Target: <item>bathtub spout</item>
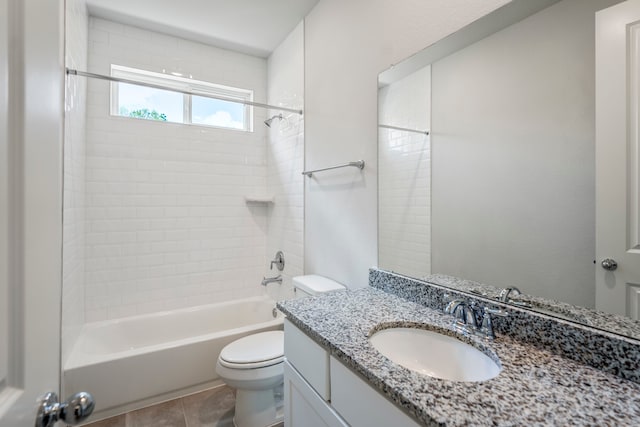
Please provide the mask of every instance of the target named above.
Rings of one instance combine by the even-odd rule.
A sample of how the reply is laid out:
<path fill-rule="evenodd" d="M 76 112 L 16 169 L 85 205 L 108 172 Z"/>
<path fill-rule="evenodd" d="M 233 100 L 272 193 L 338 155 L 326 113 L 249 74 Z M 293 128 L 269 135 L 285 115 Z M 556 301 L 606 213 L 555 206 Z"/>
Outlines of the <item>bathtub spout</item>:
<path fill-rule="evenodd" d="M 263 279 L 261 283 L 264 287 L 265 286 L 270 283 L 276 282 L 280 284 L 282 284 L 282 279 L 281 275 L 277 275 L 279 276 L 267 278 L 269 277 L 263 277 Z"/>

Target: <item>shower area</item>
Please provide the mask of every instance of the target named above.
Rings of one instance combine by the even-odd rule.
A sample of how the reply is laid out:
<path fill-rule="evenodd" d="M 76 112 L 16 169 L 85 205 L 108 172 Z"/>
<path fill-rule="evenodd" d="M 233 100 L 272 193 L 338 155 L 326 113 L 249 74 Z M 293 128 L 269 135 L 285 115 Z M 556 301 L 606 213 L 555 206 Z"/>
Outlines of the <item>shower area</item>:
<path fill-rule="evenodd" d="M 219 384 L 214 364 L 222 345 L 251 332 L 281 328 L 282 320 L 273 310 L 274 301 L 292 297 L 291 278 L 303 273 L 303 161 L 304 151 L 303 104 L 303 22 L 299 23 L 268 57 L 256 56 L 142 28 L 103 13 L 84 0 L 66 0 L 65 63 L 67 68 L 65 100 L 62 358 L 63 396 L 84 390 L 96 396 L 96 416 L 106 416 Z M 268 269 L 277 251 L 284 252 L 285 270 Z M 261 284 L 263 277 L 282 274 L 282 283 Z M 139 85 L 122 82 L 136 80 Z"/>
<path fill-rule="evenodd" d="M 394 81 L 379 76 L 378 87 L 378 240 L 378 266 L 391 271 L 400 271 L 413 277 L 423 277 L 431 274 L 431 172 L 432 168 L 430 131 L 431 123 L 431 66 L 427 67 Z"/>

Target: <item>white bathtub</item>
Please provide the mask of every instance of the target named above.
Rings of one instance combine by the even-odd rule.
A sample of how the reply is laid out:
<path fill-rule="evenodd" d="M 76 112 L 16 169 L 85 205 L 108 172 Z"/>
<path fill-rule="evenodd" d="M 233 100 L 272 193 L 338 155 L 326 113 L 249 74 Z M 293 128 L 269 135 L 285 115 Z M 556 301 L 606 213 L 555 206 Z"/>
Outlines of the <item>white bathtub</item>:
<path fill-rule="evenodd" d="M 274 301 L 266 298 L 257 297 L 205 306 L 86 324 L 63 370 L 64 396 L 80 391 L 90 392 L 96 399 L 96 416 L 103 417 L 144 406 L 152 403 L 209 387 L 221 382 L 215 371 L 216 360 L 222 348 L 229 343 L 245 335 L 268 330 L 282 329 L 283 315 L 277 311 L 277 317 L 273 317 Z"/>

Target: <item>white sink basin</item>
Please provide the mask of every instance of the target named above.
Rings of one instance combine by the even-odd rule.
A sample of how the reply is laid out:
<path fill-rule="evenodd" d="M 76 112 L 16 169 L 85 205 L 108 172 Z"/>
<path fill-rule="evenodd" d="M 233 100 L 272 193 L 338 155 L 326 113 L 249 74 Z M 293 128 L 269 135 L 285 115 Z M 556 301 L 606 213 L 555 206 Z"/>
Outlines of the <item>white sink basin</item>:
<path fill-rule="evenodd" d="M 413 328 L 390 328 L 376 332 L 369 339 L 372 346 L 391 361 L 416 372 L 433 377 L 454 381 L 484 381 L 496 377 L 502 369 L 492 359 L 474 347 L 455 338 L 432 331 Z"/>

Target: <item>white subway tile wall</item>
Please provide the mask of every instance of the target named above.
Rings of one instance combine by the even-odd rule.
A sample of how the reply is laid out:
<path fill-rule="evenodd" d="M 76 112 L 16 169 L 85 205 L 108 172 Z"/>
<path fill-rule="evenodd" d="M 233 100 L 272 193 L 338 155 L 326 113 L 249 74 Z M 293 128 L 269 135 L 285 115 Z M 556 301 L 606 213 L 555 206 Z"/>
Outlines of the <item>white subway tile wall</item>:
<path fill-rule="evenodd" d="M 275 197 L 275 203 L 269 208 L 267 246 L 267 257 L 272 258 L 279 249 L 285 254 L 285 268 L 282 274 L 283 280 L 282 285 L 274 284 L 268 285 L 268 292 L 275 299 L 287 299 L 293 297 L 291 278 L 303 274 L 303 252 L 304 190 L 302 173 L 304 165 L 304 122 L 302 116 L 285 112 L 283 121 L 274 120 L 269 131 L 267 153 L 268 175 L 268 192 Z M 304 109 L 304 29 L 302 21 L 278 47 L 268 59 L 268 98 L 270 104 Z M 267 274 L 274 275 L 279 273 L 275 268 Z M 271 115 L 279 114 L 277 110 L 270 110 Z"/>
<path fill-rule="evenodd" d="M 378 202 L 379 208 L 379 268 L 402 272 L 414 277 L 420 277 L 431 273 L 431 155 L 430 138 L 424 134 L 379 128 L 379 180 L 378 184 L 379 194 Z M 428 130 L 430 126 L 430 68 L 429 66 L 379 90 L 379 123 L 417 130 Z"/>
<path fill-rule="evenodd" d="M 254 108 L 254 132 L 245 132 L 132 119 L 110 115 L 110 83 L 90 79 L 88 88 L 86 168 L 86 322 L 96 321 L 252 296 L 265 292 L 259 284 L 266 267 L 266 242 L 268 231 L 268 207 L 247 205 L 244 195 L 267 192 L 267 151 L 264 121 L 267 111 Z M 92 17 L 89 23 L 89 71 L 109 75 L 111 63 L 158 72 L 178 72 L 196 79 L 254 90 L 254 101 L 265 102 L 267 86 L 267 60 Z"/>
<path fill-rule="evenodd" d="M 85 255 L 85 148 L 87 85 L 86 79 L 69 76 L 66 80 L 65 91 L 65 117 L 63 199 L 63 303 L 61 337 L 62 363 L 65 363 L 76 341 L 84 322 L 85 312 L 84 303 L 85 295 L 84 291 L 85 273 L 84 261 Z M 66 0 L 66 35 L 65 62 L 68 67 L 86 69 L 87 61 L 88 18 L 85 0 Z"/>

